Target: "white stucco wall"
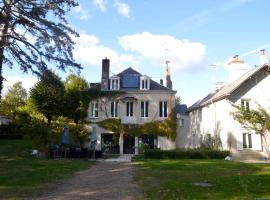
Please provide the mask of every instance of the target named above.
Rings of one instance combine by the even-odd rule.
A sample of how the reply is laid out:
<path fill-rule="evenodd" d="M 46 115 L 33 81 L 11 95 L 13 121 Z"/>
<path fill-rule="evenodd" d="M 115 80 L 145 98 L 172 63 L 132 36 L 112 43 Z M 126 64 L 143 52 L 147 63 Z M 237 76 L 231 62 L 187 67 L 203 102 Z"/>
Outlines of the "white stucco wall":
<path fill-rule="evenodd" d="M 191 144 L 191 137 L 190 133 L 189 128 L 190 123 L 189 116 L 188 114 L 182 114 L 178 120 L 177 118 L 177 127 L 176 144 L 176 148 L 190 148 Z M 182 124 L 181 120 L 183 120 L 184 123 Z"/>
<path fill-rule="evenodd" d="M 255 77 L 251 78 L 242 86 L 231 94 L 228 99 L 224 99 L 201 108 L 201 120 L 199 114 L 199 109 L 195 110 L 190 113 L 190 131 L 192 143 L 193 148 L 198 147 L 202 137 L 205 137 L 208 133 L 212 136 L 214 135 L 215 131 L 219 134 L 222 142 L 222 148 L 228 150 L 234 148 L 237 150 L 243 150 L 243 133 L 252 133 L 252 150 L 257 151 L 261 151 L 262 147 L 261 139 L 260 135 L 257 134 L 243 128 L 241 126 L 237 121 L 232 118 L 231 112 L 235 111 L 235 108 L 231 104 L 241 105 L 241 99 L 246 99 L 250 100 L 250 109 L 258 106 L 254 103 L 257 102 L 265 108 L 267 108 L 270 112 L 270 92 L 269 88 L 270 84 L 270 76 L 265 74 L 265 72 L 261 72 L 263 73 L 258 73 Z"/>
<path fill-rule="evenodd" d="M 170 150 L 175 149 L 175 141 L 172 141 L 170 140 L 166 137 L 162 136 L 158 136 L 158 148 L 160 148 L 162 150 Z"/>

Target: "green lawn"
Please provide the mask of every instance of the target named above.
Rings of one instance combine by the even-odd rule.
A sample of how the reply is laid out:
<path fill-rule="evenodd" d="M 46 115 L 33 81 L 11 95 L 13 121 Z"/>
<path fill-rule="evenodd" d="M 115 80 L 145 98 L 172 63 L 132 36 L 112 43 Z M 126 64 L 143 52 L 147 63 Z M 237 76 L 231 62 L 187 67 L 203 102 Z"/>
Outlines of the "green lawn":
<path fill-rule="evenodd" d="M 136 170 L 135 181 L 139 184 L 147 199 L 154 199 L 152 200 L 162 199 L 166 200 L 171 199 L 242 199 L 270 199 L 270 164 L 246 164 L 237 162 L 218 160 L 144 160 L 136 162 Z M 206 182 L 214 185 L 210 187 L 195 186 L 191 183 L 196 182 Z"/>
<path fill-rule="evenodd" d="M 94 163 L 89 161 L 83 160 L 51 160 L 39 158 L 33 158 L 29 156 L 31 151 L 31 146 L 29 142 L 25 140 L 0 140 L 0 199 L 9 199 L 7 200 L 26 198 L 34 193 L 40 192 L 48 183 L 65 178 L 77 171 L 83 170 L 88 168 Z"/>

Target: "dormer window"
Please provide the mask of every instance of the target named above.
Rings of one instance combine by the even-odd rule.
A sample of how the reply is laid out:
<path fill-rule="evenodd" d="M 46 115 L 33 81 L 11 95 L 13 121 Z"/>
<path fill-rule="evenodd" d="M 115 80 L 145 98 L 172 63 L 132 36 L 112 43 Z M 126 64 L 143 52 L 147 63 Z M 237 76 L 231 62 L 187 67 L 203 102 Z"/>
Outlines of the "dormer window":
<path fill-rule="evenodd" d="M 141 76 L 140 79 L 140 90 L 149 90 L 150 88 L 150 78 L 146 76 Z"/>
<path fill-rule="evenodd" d="M 114 76 L 110 78 L 110 90 L 119 90 L 120 86 L 120 78 L 118 76 Z"/>

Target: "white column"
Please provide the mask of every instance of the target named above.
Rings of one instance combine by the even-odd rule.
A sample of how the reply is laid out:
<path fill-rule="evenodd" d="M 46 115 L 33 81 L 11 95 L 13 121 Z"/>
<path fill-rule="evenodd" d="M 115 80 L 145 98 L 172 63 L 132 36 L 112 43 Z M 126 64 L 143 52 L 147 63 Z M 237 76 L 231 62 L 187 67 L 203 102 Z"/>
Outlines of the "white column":
<path fill-rule="evenodd" d="M 119 140 L 120 154 L 123 154 L 123 134 L 120 134 Z"/>
<path fill-rule="evenodd" d="M 138 144 L 138 136 L 135 136 L 135 155 L 138 155 L 139 151 Z"/>

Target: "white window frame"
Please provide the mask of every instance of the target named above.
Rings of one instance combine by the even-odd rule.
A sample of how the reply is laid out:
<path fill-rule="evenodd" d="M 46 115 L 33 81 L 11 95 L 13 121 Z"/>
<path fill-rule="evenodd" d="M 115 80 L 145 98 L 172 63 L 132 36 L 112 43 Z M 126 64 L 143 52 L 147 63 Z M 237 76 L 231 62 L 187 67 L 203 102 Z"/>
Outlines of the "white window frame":
<path fill-rule="evenodd" d="M 150 88 L 150 78 L 146 76 L 141 76 L 140 79 L 140 90 L 149 90 Z"/>
<path fill-rule="evenodd" d="M 252 145 L 253 147 L 252 142 L 252 134 L 250 133 L 243 133 L 243 149 L 252 149 Z"/>
<path fill-rule="evenodd" d="M 159 104 L 159 116 L 162 118 L 167 118 L 168 116 L 168 101 L 160 101 Z"/>
<path fill-rule="evenodd" d="M 133 117 L 134 115 L 134 102 L 132 101 L 127 101 L 126 104 L 126 116 L 129 117 Z"/>
<path fill-rule="evenodd" d="M 110 83 L 110 90 L 119 90 L 120 88 L 120 78 L 116 76 L 112 77 L 111 76 Z"/>
<path fill-rule="evenodd" d="M 98 118 L 98 102 L 97 101 L 93 101 L 92 103 L 91 101 L 91 111 L 90 116 L 93 118 Z"/>
<path fill-rule="evenodd" d="M 248 99 L 241 99 L 241 108 L 247 111 L 250 111 L 250 100 Z"/>
<path fill-rule="evenodd" d="M 148 118 L 149 116 L 149 101 L 141 101 L 141 118 Z"/>
<path fill-rule="evenodd" d="M 118 116 L 118 103 L 120 102 L 116 101 L 112 101 L 111 104 L 111 117 L 113 118 L 117 118 Z"/>

